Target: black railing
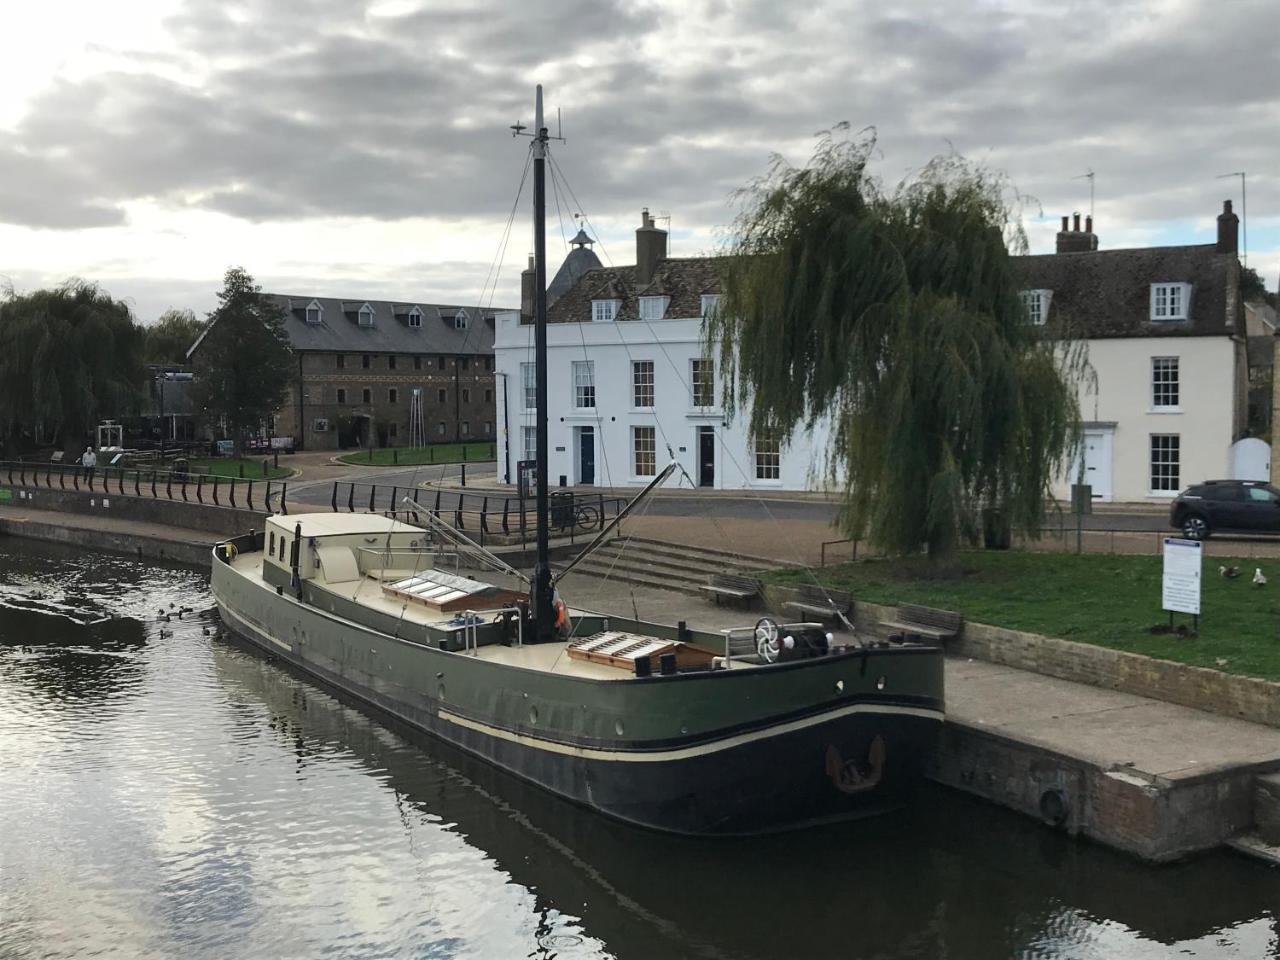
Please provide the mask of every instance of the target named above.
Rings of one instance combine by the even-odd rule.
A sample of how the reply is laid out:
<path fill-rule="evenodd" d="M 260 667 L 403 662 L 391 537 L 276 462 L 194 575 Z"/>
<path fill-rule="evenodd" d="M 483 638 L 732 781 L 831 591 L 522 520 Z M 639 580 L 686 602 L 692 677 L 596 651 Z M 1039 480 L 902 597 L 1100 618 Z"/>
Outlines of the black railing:
<path fill-rule="evenodd" d="M 536 531 L 535 499 L 363 482 L 334 481 L 329 505 L 335 512 L 377 512 L 413 522 L 416 512 L 405 507 L 403 500 L 408 497 L 422 510 L 444 521 L 481 544 L 494 541 L 526 544 L 532 540 Z M 551 496 L 550 517 L 553 536 L 568 537 L 571 542 L 584 535 L 596 533 L 615 518 L 628 501 L 622 498 L 557 490 Z"/>
<path fill-rule="evenodd" d="M 250 480 L 160 469 L 155 467 L 126 467 L 104 466 L 88 468 L 75 464 L 42 463 L 21 461 L 0 461 L 0 484 L 6 481 L 9 486 L 36 489 L 66 490 L 233 507 L 287 514 L 287 482 L 276 480 Z"/>

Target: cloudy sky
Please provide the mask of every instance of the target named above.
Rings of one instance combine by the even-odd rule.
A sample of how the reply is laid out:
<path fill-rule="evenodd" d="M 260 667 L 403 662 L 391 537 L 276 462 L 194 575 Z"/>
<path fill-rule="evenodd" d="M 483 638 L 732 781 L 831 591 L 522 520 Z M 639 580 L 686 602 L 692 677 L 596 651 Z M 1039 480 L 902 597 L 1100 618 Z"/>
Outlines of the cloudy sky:
<path fill-rule="evenodd" d="M 45 0 L 11 6 L 0 68 L 0 274 L 22 290 L 80 275 L 131 301 L 146 322 L 170 306 L 210 310 L 224 268 L 243 264 L 269 291 L 433 301 L 516 303 L 519 271 L 532 244 L 523 200 L 496 285 L 486 285 L 523 170 L 527 144 L 510 138 L 508 124 L 531 120 L 532 85 L 541 82 L 568 138 L 555 152 L 576 201 L 563 197 L 561 212 L 571 236 L 573 212 L 585 212 L 601 239 L 605 262 L 631 263 L 640 207 L 669 214 L 675 255 L 712 251 L 733 215 L 731 191 L 765 170 L 772 153 L 801 164 L 812 151 L 814 133 L 841 121 L 879 131 L 876 171 L 890 183 L 950 148 L 1006 171 L 1020 191 L 1039 199 L 1026 213 L 1033 252 L 1049 252 L 1059 215 L 1089 206 L 1086 170 L 1096 172 L 1095 226 L 1104 247 L 1211 241 L 1222 199 L 1239 197 L 1240 183 L 1217 174 L 1248 172 L 1250 260 L 1274 290 L 1280 270 L 1280 28 L 1274 0 L 1025 0 L 707 0 L 503 2 L 496 0 L 131 0 Z M 548 246 L 554 263 L 564 250 L 553 196 Z"/>

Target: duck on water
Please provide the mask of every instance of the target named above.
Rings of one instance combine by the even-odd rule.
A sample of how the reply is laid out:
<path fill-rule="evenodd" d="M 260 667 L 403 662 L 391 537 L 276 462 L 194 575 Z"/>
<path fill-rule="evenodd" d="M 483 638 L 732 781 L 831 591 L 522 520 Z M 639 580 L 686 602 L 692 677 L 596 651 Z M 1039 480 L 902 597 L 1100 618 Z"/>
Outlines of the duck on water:
<path fill-rule="evenodd" d="M 236 635 L 354 697 L 556 793 L 613 817 L 665 831 L 703 835 L 747 834 L 878 812 L 899 804 L 918 778 L 943 716 L 943 652 L 934 644 L 837 643 L 822 624 L 760 622 L 715 634 L 571 608 L 558 596 L 549 560 L 547 461 L 546 307 L 544 166 L 548 142 L 539 87 L 532 140 L 535 203 L 535 294 L 537 563 L 529 579 L 488 553 L 479 557 L 502 573 L 482 580 L 441 569 L 440 541 L 465 539 L 428 514 L 409 522 L 379 515 L 323 513 L 269 517 L 264 530 L 215 546 L 211 585 L 223 620 Z"/>

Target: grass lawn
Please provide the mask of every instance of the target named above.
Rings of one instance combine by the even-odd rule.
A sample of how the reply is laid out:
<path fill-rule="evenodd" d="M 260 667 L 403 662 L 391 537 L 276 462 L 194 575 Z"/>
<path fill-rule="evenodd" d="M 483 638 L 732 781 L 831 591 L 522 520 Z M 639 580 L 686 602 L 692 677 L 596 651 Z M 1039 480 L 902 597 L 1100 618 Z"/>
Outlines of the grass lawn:
<path fill-rule="evenodd" d="M 479 461 L 492 461 L 496 455 L 494 442 L 479 441 L 470 443 L 444 443 L 415 448 L 403 447 L 374 449 L 371 456 L 368 450 L 352 452 L 341 456 L 339 460 L 353 465 L 370 464 L 375 466 L 440 464 Z"/>
<path fill-rule="evenodd" d="M 1059 554 L 1012 551 L 975 551 L 963 553 L 951 575 L 932 575 L 923 561 L 866 560 L 813 571 L 826 585 L 850 591 L 855 599 L 884 604 L 913 603 L 960 611 L 968 620 L 1068 639 L 1234 673 L 1280 680 L 1280 560 L 1205 558 L 1199 637 L 1151 634 L 1151 626 L 1168 623 L 1168 614 L 1161 611 L 1162 558 L 1158 557 Z M 779 583 L 802 582 L 810 575 L 798 569 L 771 572 L 766 579 Z M 1219 565 L 1238 566 L 1241 575 L 1235 580 L 1219 576 Z M 1269 583 L 1257 588 L 1250 582 L 1255 568 L 1260 566 Z M 1178 614 L 1175 622 L 1190 624 L 1190 617 Z"/>
<path fill-rule="evenodd" d="M 208 474 L 226 477 L 241 478 L 240 468 L 243 464 L 243 477 L 248 480 L 281 479 L 289 476 L 290 471 L 284 467 L 273 467 L 271 458 L 243 458 L 214 457 L 212 458 L 193 458 L 189 460 L 189 468 L 207 470 Z M 263 468 L 264 459 L 266 463 L 266 472 Z"/>

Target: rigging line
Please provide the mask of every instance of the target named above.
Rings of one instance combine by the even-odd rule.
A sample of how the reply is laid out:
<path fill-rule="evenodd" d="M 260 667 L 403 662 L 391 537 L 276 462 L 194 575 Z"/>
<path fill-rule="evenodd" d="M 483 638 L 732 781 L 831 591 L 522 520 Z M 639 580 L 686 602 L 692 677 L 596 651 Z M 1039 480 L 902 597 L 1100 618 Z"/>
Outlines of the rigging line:
<path fill-rule="evenodd" d="M 654 343 L 656 343 L 678 379 L 692 397 L 692 385 L 684 380 L 683 375 L 677 364 L 673 361 L 662 340 L 658 337 L 649 320 L 643 317 L 637 308 L 637 317 L 646 326 Z M 783 537 L 790 548 L 794 560 L 805 569 L 809 576 L 830 602 L 830 600 L 825 587 L 819 582 L 811 566 L 802 559 L 794 538 L 788 533 Z M 565 188 L 573 202 L 581 209 L 581 204 L 564 174 L 557 162 L 548 155 L 551 168 L 564 182 Z M 754 488 L 747 486 L 744 490 L 758 501 L 768 516 L 771 523 L 782 526 L 781 522 L 776 518 L 765 499 Z M 749 476 L 722 438 L 720 445 L 726 456 L 746 481 Z M 591 224 L 589 217 L 583 212 L 582 217 L 593 233 L 597 233 L 597 242 L 612 268 L 613 264 L 603 243 L 598 241 L 598 233 Z M 704 512 L 718 532 L 723 533 L 718 521 L 710 510 L 706 509 L 704 504 Z M 624 339 L 619 329 L 620 339 Z M 664 440 L 667 439 L 664 432 Z"/>

